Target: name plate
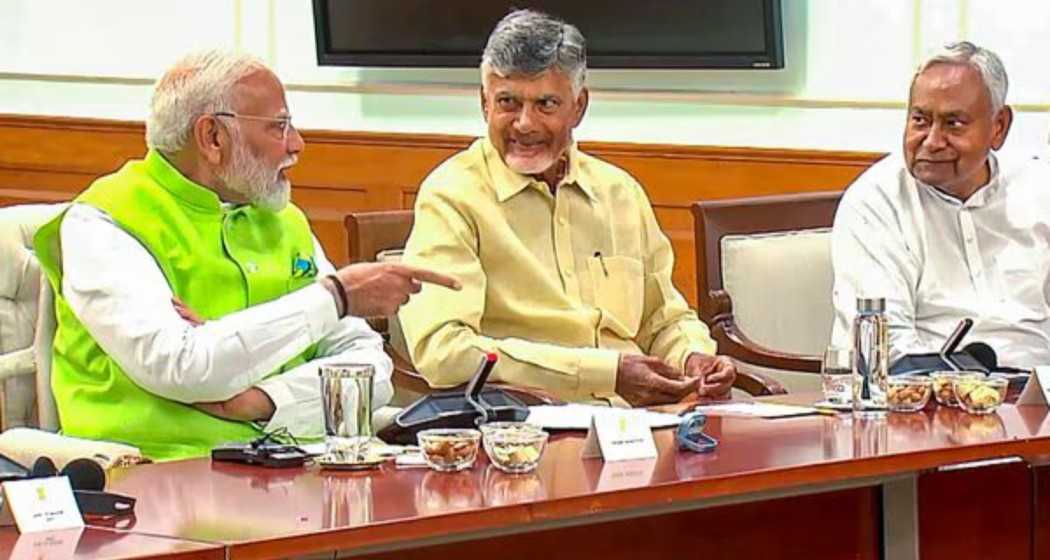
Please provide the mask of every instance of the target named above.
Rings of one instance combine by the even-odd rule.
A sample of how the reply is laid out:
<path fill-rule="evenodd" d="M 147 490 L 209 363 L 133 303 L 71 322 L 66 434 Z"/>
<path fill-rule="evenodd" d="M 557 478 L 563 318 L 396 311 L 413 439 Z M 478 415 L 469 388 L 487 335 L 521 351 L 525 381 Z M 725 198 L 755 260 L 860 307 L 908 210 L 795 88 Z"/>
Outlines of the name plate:
<path fill-rule="evenodd" d="M 1015 404 L 1018 405 L 1025 405 L 1050 406 L 1050 366 L 1038 366 L 1029 378 Z"/>
<path fill-rule="evenodd" d="M 84 523 L 78 507 L 68 478 L 64 476 L 2 482 L 2 486 L 6 504 L 13 516 L 16 525 L 21 533 L 28 533 L 68 529 L 82 528 Z"/>
<path fill-rule="evenodd" d="M 657 451 L 650 427 L 644 415 L 630 410 L 609 409 L 593 413 L 582 453 L 583 458 L 600 457 L 607 462 L 653 458 L 657 457 Z"/>

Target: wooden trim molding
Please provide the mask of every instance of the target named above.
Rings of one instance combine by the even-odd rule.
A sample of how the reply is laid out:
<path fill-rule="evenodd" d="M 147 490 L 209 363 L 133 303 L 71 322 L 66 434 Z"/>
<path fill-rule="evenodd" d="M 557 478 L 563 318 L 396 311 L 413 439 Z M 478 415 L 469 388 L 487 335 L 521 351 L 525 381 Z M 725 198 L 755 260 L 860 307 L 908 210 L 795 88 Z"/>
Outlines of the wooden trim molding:
<path fill-rule="evenodd" d="M 695 306 L 696 279 L 692 217 L 688 208 L 693 201 L 842 189 L 883 154 L 862 152 L 727 147 L 584 141 L 580 148 L 627 170 L 646 187 L 658 218 L 677 255 L 674 278 L 682 294 Z M 320 130 L 302 130 L 307 147 L 291 174 L 294 201 L 305 210 L 332 261 L 339 265 L 347 263 L 347 241 L 343 221 L 350 211 L 411 209 L 419 183 L 440 162 L 468 146 L 474 138 L 459 135 Z M 70 199 L 97 177 L 117 170 L 126 160 L 141 157 L 145 150 L 143 122 L 47 116 L 0 114 L 0 205 Z"/>

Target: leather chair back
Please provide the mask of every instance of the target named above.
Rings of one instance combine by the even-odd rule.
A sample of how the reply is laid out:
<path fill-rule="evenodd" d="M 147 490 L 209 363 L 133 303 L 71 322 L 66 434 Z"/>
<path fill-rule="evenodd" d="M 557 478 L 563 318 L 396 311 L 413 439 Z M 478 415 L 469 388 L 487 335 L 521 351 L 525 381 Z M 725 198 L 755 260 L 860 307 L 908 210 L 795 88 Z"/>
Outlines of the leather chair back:
<path fill-rule="evenodd" d="M 721 352 L 765 372 L 820 372 L 820 356 L 829 342 L 833 317 L 830 248 L 830 230 L 841 193 L 837 191 L 701 202 L 693 204 L 697 250 L 698 296 L 701 317 L 710 325 Z M 775 376 L 790 390 L 819 390 L 819 379 L 814 376 L 795 376 L 787 375 Z"/>
<path fill-rule="evenodd" d="M 50 351 L 54 328 L 53 296 L 47 281 L 42 278 L 40 267 L 32 249 L 32 240 L 37 228 L 52 219 L 67 207 L 66 203 L 17 205 L 0 208 L 0 279 L 0 402 L 0 425 L 4 429 L 20 426 L 32 426 L 56 431 L 58 427 L 57 415 L 50 389 Z"/>

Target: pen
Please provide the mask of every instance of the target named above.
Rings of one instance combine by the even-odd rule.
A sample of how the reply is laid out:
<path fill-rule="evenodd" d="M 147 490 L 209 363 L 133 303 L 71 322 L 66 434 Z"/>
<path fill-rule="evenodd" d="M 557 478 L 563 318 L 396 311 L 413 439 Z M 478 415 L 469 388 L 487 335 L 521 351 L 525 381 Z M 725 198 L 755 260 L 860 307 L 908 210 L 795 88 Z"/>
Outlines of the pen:
<path fill-rule="evenodd" d="M 605 263 L 602 253 L 599 251 L 594 252 L 594 257 L 598 259 L 605 276 L 608 277 L 609 274 L 607 269 Z"/>

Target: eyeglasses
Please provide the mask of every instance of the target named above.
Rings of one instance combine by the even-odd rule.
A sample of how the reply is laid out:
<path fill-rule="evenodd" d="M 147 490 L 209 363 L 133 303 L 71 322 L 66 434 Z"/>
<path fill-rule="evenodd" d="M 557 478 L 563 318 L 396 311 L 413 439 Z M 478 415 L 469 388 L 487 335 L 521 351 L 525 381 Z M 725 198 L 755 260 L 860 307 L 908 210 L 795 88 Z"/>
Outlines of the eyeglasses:
<path fill-rule="evenodd" d="M 698 453 L 707 453 L 713 451 L 718 445 L 718 440 L 711 436 L 704 433 L 703 429 L 706 423 L 707 417 L 703 412 L 695 411 L 685 416 L 677 427 L 675 437 L 680 450 L 682 449 Z"/>
<path fill-rule="evenodd" d="M 264 116 L 244 115 L 232 112 L 220 112 L 210 113 L 215 117 L 226 117 L 240 119 L 262 121 L 275 123 L 277 127 L 273 129 L 275 133 L 275 137 L 279 137 L 282 142 L 287 142 L 289 130 L 294 128 L 291 116 L 269 117 Z"/>

